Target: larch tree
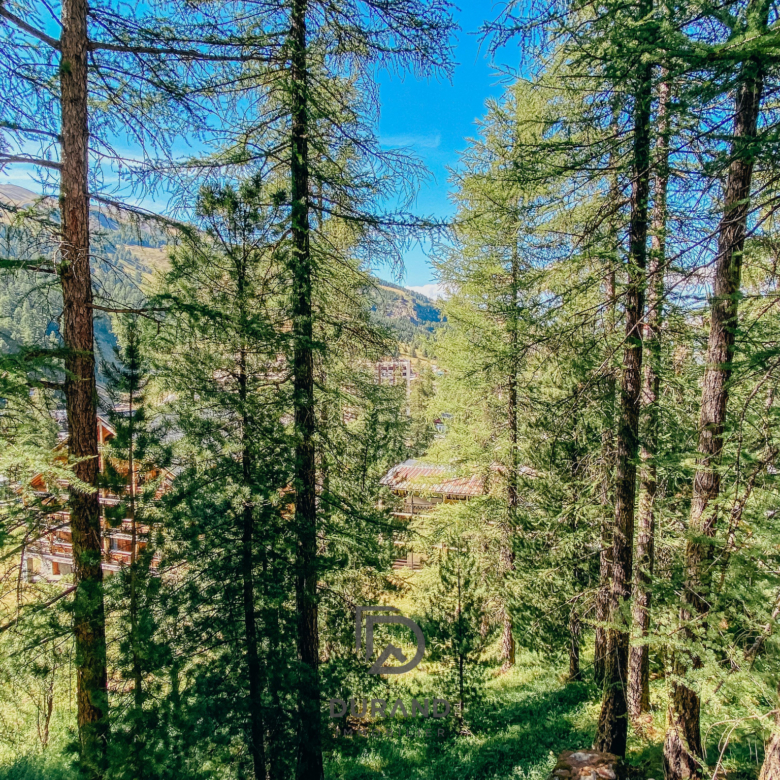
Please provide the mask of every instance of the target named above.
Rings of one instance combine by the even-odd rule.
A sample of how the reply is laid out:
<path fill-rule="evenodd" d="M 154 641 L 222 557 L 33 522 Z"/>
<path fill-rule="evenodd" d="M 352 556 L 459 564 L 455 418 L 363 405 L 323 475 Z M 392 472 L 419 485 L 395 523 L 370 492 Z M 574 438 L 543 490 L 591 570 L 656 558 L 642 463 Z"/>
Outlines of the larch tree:
<path fill-rule="evenodd" d="M 243 40 L 237 45 L 217 25 L 198 27 L 200 14 L 171 18 L 163 25 L 150 9 L 137 15 L 105 5 L 90 6 L 82 0 L 63 0 L 57 15 L 51 8 L 29 3 L 0 6 L 0 31 L 10 56 L 4 60 L 4 147 L 0 165 L 27 165 L 57 174 L 60 223 L 51 225 L 57 252 L 55 257 L 20 257 L 5 264 L 23 272 L 53 274 L 58 278 L 62 304 L 60 329 L 65 356 L 58 368 L 67 412 L 69 452 L 74 462 L 69 504 L 77 582 L 74 601 L 78 717 L 81 765 L 86 777 L 103 777 L 108 735 L 108 708 L 100 514 L 97 488 L 98 466 L 94 325 L 94 311 L 123 311 L 122 302 L 96 301 L 93 288 L 90 201 L 121 207 L 122 185 L 118 202 L 100 189 L 105 167 L 124 162 L 113 146 L 122 121 L 128 137 L 141 146 L 144 158 L 165 151 L 170 125 L 182 126 L 181 118 L 167 110 L 174 101 L 186 116 L 196 102 L 189 97 L 213 77 L 197 69 L 204 61 L 229 63 L 250 58 Z M 61 30 L 56 38 L 46 32 L 52 17 Z M 128 185 L 144 181 L 142 176 L 128 178 Z M 30 144 L 40 146 L 39 154 L 29 153 Z M 140 174 L 132 162 L 124 170 Z"/>
<path fill-rule="evenodd" d="M 549 74 L 513 85 L 500 101 L 491 101 L 478 138 L 472 141 L 454 178 L 458 207 L 454 248 L 436 264 L 439 276 L 451 294 L 444 306 L 448 324 L 438 338 L 437 357 L 448 374 L 441 380 L 436 402 L 452 414 L 445 439 L 434 443 L 431 454 L 485 475 L 490 497 L 481 511 L 501 532 L 502 543 L 497 548 L 493 532 L 471 547 L 494 551 L 495 558 L 484 566 L 492 622 L 502 626 L 500 648 L 506 648 L 503 612 L 510 611 L 513 637 L 524 647 L 566 648 L 570 658 L 570 680 L 579 680 L 582 625 L 592 608 L 594 571 L 590 552 L 602 523 L 593 520 L 603 509 L 593 503 L 593 478 L 599 483 L 600 417 L 603 327 L 600 300 L 604 248 L 611 236 L 598 222 L 608 203 L 599 183 L 577 175 L 569 164 L 579 145 L 602 146 L 601 132 L 590 132 L 587 121 L 555 124 L 564 104 L 581 118 L 584 108 L 580 91 L 559 89 L 567 74 L 565 63 L 556 63 Z M 502 550 L 512 551 L 515 567 L 502 566 Z M 580 196 L 576 202 L 560 195 L 576 189 Z"/>
<path fill-rule="evenodd" d="M 116 323 L 120 344 L 115 348 L 113 360 L 103 362 L 104 388 L 108 409 L 101 410 L 115 431 L 102 450 L 103 467 L 98 484 L 117 500 L 103 508 L 104 532 L 109 538 L 109 553 L 128 565 L 107 583 L 107 601 L 120 616 L 118 665 L 121 678 L 127 681 L 128 697 L 113 704 L 111 741 L 109 747 L 109 762 L 114 776 L 125 778 L 155 775 L 150 767 L 160 760 L 155 749 L 155 717 L 147 717 L 147 703 L 155 692 L 155 678 L 163 667 L 168 654 L 159 634 L 157 597 L 161 583 L 155 560 L 155 537 L 159 520 L 158 500 L 171 476 L 166 467 L 169 458 L 164 421 L 154 413 L 152 400 L 151 367 L 147 356 L 138 315 L 124 316 Z"/>
<path fill-rule="evenodd" d="M 628 667 L 629 634 L 628 617 L 625 612 L 630 599 L 633 573 L 633 552 L 640 390 L 642 357 L 641 324 L 644 313 L 645 270 L 646 266 L 651 135 L 652 63 L 648 58 L 655 45 L 655 26 L 646 21 L 652 9 L 652 3 L 639 3 L 632 11 L 634 20 L 639 23 L 635 41 L 637 64 L 631 80 L 633 145 L 631 165 L 632 188 L 631 192 L 627 268 L 627 285 L 624 299 L 625 329 L 616 441 L 615 514 L 612 543 L 612 575 L 609 618 L 614 627 L 609 630 L 602 708 L 594 744 L 599 750 L 625 755 L 627 735 L 626 671 Z"/>
<path fill-rule="evenodd" d="M 294 472 L 296 547 L 296 600 L 298 613 L 299 705 L 298 777 L 311 779 L 323 777 L 319 703 L 320 699 L 318 617 L 318 522 L 317 419 L 319 412 L 315 389 L 315 363 L 326 347 L 315 338 L 317 320 L 325 315 L 316 308 L 314 290 L 334 253 L 326 241 L 317 241 L 327 218 L 349 223 L 360 235 L 358 254 L 367 263 L 400 257 L 399 248 L 414 234 L 433 226 L 405 212 L 420 168 L 403 153 L 379 148 L 372 123 L 378 109 L 371 79 L 377 68 L 413 72 L 422 77 L 449 72 L 452 23 L 447 2 L 424 3 L 419 0 L 394 0 L 390 3 L 359 0 L 335 5 L 317 0 L 291 0 L 283 4 L 260 2 L 253 7 L 268 19 L 263 28 L 268 67 L 249 68 L 247 86 L 257 98 L 254 111 L 227 137 L 227 152 L 214 158 L 212 164 L 266 165 L 285 172 L 287 183 L 280 189 L 288 206 L 289 243 L 286 259 L 290 281 L 291 373 L 295 444 Z M 401 203 L 396 213 L 383 207 L 388 200 Z"/>
<path fill-rule="evenodd" d="M 272 605 L 288 596 L 289 578 L 279 574 L 288 563 L 289 537 L 282 532 L 282 513 L 291 472 L 291 455 L 286 447 L 282 421 L 289 400 L 275 375 L 283 349 L 281 330 L 283 288 L 287 281 L 273 247 L 280 234 L 280 207 L 272 204 L 259 176 L 245 181 L 239 186 L 206 186 L 199 197 L 198 213 L 203 235 L 192 235 L 181 244 L 156 299 L 166 310 L 166 324 L 155 344 L 155 361 L 162 386 L 172 397 L 169 411 L 182 435 L 177 455 L 181 473 L 166 501 L 170 530 L 169 561 L 187 561 L 186 582 L 198 581 L 174 600 L 175 609 L 201 628 L 174 650 L 184 658 L 200 655 L 205 650 L 223 659 L 223 670 L 215 676 L 199 665 L 192 669 L 214 698 L 224 694 L 235 700 L 221 727 L 209 720 L 196 728 L 204 750 L 217 728 L 242 739 L 248 758 L 246 771 L 256 778 L 265 778 L 271 767 L 278 774 L 285 761 L 286 717 L 269 694 L 284 671 L 278 637 L 292 617 Z M 211 611 L 213 602 L 221 603 L 221 622 L 215 623 Z M 222 636 L 230 637 L 229 646 L 223 648 Z"/>
<path fill-rule="evenodd" d="M 751 207 L 752 179 L 757 150 L 756 142 L 766 64 L 759 52 L 743 60 L 734 88 L 733 129 L 727 174 L 724 186 L 722 218 L 718 227 L 709 333 L 700 409 L 697 468 L 695 472 L 685 557 L 685 581 L 680 618 L 685 637 L 693 644 L 697 633 L 707 623 L 713 542 L 719 515 L 720 461 L 723 450 L 735 337 L 738 324 L 741 275 L 746 234 Z M 675 779 L 701 776 L 703 752 L 700 731 L 700 699 L 698 693 L 683 679 L 688 666 L 700 664 L 694 647 L 676 655 L 664 750 L 664 763 L 667 776 Z M 754 0 L 747 5 L 744 18 L 737 31 L 749 38 L 759 38 L 767 32 L 770 4 L 764 0 Z"/>
<path fill-rule="evenodd" d="M 630 602 L 633 573 L 634 525 L 642 353 L 641 325 L 643 317 L 647 247 L 653 80 L 653 63 L 658 49 L 658 29 L 651 2 L 640 1 L 630 6 L 599 8 L 595 15 L 588 4 L 567 3 L 554 10 L 533 9 L 524 17 L 525 4 L 511 3 L 499 21 L 486 31 L 494 33 L 494 48 L 502 45 L 520 32 L 529 41 L 555 40 L 560 50 L 569 52 L 581 83 L 585 84 L 589 74 L 594 88 L 612 95 L 611 121 L 615 110 L 628 115 L 626 133 L 631 145 L 624 164 L 630 191 L 626 220 L 625 277 L 622 304 L 625 325 L 615 431 L 614 515 L 611 538 L 611 578 L 606 611 L 608 626 L 602 707 L 595 742 L 598 749 L 625 755 L 627 735 L 627 711 L 626 690 L 629 646 Z M 581 164 L 587 156 L 603 174 L 608 173 L 604 160 L 597 159 L 590 147 L 578 156 Z M 602 53 L 601 66 L 591 73 L 593 60 L 587 56 L 597 49 Z M 600 147 L 609 161 L 616 148 L 614 144 Z"/>
<path fill-rule="evenodd" d="M 459 208 L 455 223 L 456 248 L 435 264 L 440 281 L 454 294 L 452 303 L 446 305 L 448 319 L 466 338 L 453 343 L 454 350 L 468 349 L 468 359 L 465 365 L 456 358 L 448 365 L 462 378 L 479 376 L 490 397 L 497 396 L 503 406 L 503 415 L 493 408 L 487 413 L 496 441 L 482 453 L 470 446 L 466 437 L 465 449 L 451 454 L 457 460 L 477 459 L 473 467 L 483 470 L 498 467 L 502 476 L 504 508 L 499 524 L 502 538 L 498 561 L 499 578 L 512 580 L 520 498 L 520 457 L 518 411 L 521 368 L 527 346 L 521 333 L 527 302 L 525 293 L 532 277 L 532 258 L 523 256 L 533 229 L 535 200 L 531 188 L 521 196 L 515 154 L 518 134 L 534 134 L 537 128 L 525 126 L 518 107 L 522 100 L 511 91 L 502 102 L 491 102 L 479 136 L 462 156 L 460 169 L 451 177 L 458 186 L 455 198 Z M 509 590 L 504 589 L 504 598 L 498 597 L 497 618 L 501 626 L 500 655 L 504 673 L 515 664 L 515 642 Z M 534 101 L 530 89 L 522 97 Z"/>
<path fill-rule="evenodd" d="M 654 198 L 651 225 L 651 245 L 647 276 L 647 307 L 643 328 L 643 339 L 645 352 L 641 396 L 641 410 L 645 417 L 641 440 L 640 459 L 638 526 L 636 549 L 636 566 L 633 607 L 633 620 L 638 642 L 631 645 L 629 655 L 628 707 L 630 717 L 635 718 L 649 710 L 649 648 L 645 640 L 649 633 L 651 597 L 650 583 L 653 574 L 655 531 L 655 497 L 657 488 L 658 412 L 660 385 L 660 344 L 664 299 L 664 285 L 666 261 L 666 231 L 669 164 L 671 85 L 663 73 L 658 88 L 656 155 L 653 166 Z"/>

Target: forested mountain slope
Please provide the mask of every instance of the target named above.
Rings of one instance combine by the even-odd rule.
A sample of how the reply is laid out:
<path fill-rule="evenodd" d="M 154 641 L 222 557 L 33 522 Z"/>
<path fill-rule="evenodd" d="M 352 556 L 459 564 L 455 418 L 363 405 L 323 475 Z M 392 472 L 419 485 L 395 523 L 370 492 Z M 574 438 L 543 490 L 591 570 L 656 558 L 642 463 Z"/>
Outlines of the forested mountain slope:
<path fill-rule="evenodd" d="M 109 208 L 92 211 L 92 228 L 94 240 L 93 269 L 97 292 L 105 299 L 125 306 L 139 304 L 153 281 L 155 273 L 168 267 L 168 235 L 151 219 L 139 219 Z M 0 342 L 4 348 L 26 344 L 56 343 L 58 336 L 59 293 L 34 275 L 20 272 L 0 278 Z M 376 279 L 368 291 L 375 320 L 389 329 L 399 341 L 411 344 L 420 342 L 442 322 L 441 310 L 432 300 L 421 294 L 383 280 Z M 23 242 L 29 241 L 29 225 L 21 226 L 21 215 L 31 212 L 40 218 L 58 222 L 57 204 L 53 198 L 43 197 L 18 185 L 2 184 L 0 188 L 0 240 L 2 244 L 2 257 L 16 257 Z M 96 338 L 101 357 L 108 360 L 116 342 L 110 317 L 99 312 L 96 324 Z"/>
<path fill-rule="evenodd" d="M 143 301 L 144 290 L 157 272 L 167 266 L 166 235 L 150 220 L 141 220 L 121 215 L 114 209 L 92 210 L 91 219 L 93 242 L 92 263 L 96 295 L 108 309 L 114 304 L 131 307 Z M 0 277 L 0 347 L 6 350 L 24 345 L 55 345 L 59 339 L 59 315 L 61 308 L 61 297 L 55 277 L 42 280 L 40 274 L 18 271 Z M 41 230 L 47 237 L 42 239 L 37 233 L 38 227 L 60 223 L 55 199 L 40 196 L 22 187 L 0 184 L 0 257 L 13 260 L 18 257 L 31 257 L 30 248 L 34 243 L 38 255 L 45 258 L 55 251 L 47 230 Z M 116 341 L 109 315 L 96 311 L 96 337 L 100 358 L 110 359 Z"/>
<path fill-rule="evenodd" d="M 369 292 L 374 318 L 380 324 L 390 329 L 400 341 L 410 344 L 418 343 L 436 330 L 444 320 L 441 310 L 433 300 L 421 294 L 383 280 L 377 279 L 375 285 Z"/>

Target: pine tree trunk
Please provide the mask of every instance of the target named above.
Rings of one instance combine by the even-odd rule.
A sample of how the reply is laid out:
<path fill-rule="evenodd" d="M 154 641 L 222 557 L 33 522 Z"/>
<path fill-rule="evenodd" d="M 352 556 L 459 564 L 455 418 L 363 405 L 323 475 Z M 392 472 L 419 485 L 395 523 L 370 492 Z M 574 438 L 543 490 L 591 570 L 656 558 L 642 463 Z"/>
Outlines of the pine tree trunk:
<path fill-rule="evenodd" d="M 500 649 L 500 656 L 502 660 L 502 665 L 500 670 L 503 674 L 508 671 L 514 666 L 516 658 L 516 646 L 513 634 L 513 622 L 505 605 L 502 610 L 503 625 Z"/>
<path fill-rule="evenodd" d="M 60 201 L 62 225 L 62 238 L 59 270 L 63 300 L 63 340 L 68 351 L 65 363 L 65 391 L 70 456 L 80 461 L 73 470 L 80 481 L 97 488 L 98 455 L 93 319 L 89 237 L 87 60 L 87 0 L 64 0 L 62 8 L 61 61 L 60 71 L 62 128 Z M 69 507 L 77 588 L 74 603 L 74 625 L 77 683 L 77 717 L 82 774 L 88 778 L 100 778 L 104 775 L 108 732 L 108 706 L 100 512 L 97 490 L 87 493 L 71 487 Z"/>
<path fill-rule="evenodd" d="M 265 733 L 262 704 L 262 694 L 263 686 L 261 664 L 258 651 L 258 642 L 255 616 L 253 568 L 253 507 L 248 503 L 243 510 L 242 557 L 241 569 L 242 573 L 243 599 L 246 646 L 246 658 L 249 687 L 250 717 L 250 739 L 249 750 L 252 757 L 255 780 L 266 780 Z"/>
<path fill-rule="evenodd" d="M 130 596 L 131 659 L 133 683 L 133 702 L 136 717 L 133 721 L 132 753 L 135 764 L 134 770 L 141 774 L 144 760 L 143 737 L 143 726 L 140 720 L 144 700 L 142 671 L 139 650 L 139 610 L 137 584 L 137 536 L 135 441 L 136 437 L 135 424 L 135 385 L 137 365 L 137 351 L 136 335 L 133 329 L 128 335 L 128 345 L 130 362 L 128 424 L 128 512 L 131 523 Z"/>
<path fill-rule="evenodd" d="M 608 596 L 611 580 L 612 543 L 606 518 L 602 523 L 601 536 L 601 547 L 599 563 L 599 587 L 596 594 L 595 617 L 597 623 L 594 634 L 594 680 L 598 686 L 603 686 L 606 668 L 607 646 L 607 629 L 602 624 L 607 622 Z"/>
<path fill-rule="evenodd" d="M 458 713 L 459 729 L 462 733 L 464 726 L 465 705 L 464 684 L 464 657 L 460 643 L 456 645 L 458 657 L 458 668 L 459 700 Z M 462 615 L 462 595 L 461 582 L 460 559 L 460 554 L 459 552 L 457 579 L 457 614 L 459 623 Z"/>
<path fill-rule="evenodd" d="M 283 777 L 285 772 L 285 711 L 281 700 L 283 692 L 283 678 L 287 660 L 280 652 L 281 627 L 279 589 L 277 583 L 269 583 L 269 559 L 275 555 L 274 544 L 275 529 L 270 531 L 270 544 L 261 547 L 261 557 L 263 576 L 265 602 L 272 604 L 265 612 L 265 637 L 268 645 L 267 658 L 269 704 L 267 708 L 268 715 L 266 719 L 267 733 L 266 743 L 268 756 L 269 776 L 272 780 Z"/>
<path fill-rule="evenodd" d="M 749 210 L 757 128 L 763 86 L 764 66 L 758 57 L 744 63 L 736 98 L 731 158 L 724 195 L 724 209 L 719 228 L 711 317 L 700 413 L 697 469 L 694 477 L 689 529 L 691 538 L 685 548 L 685 584 L 680 619 L 683 629 L 681 635 L 693 642 L 697 639 L 691 624 L 705 626 L 709 600 L 709 564 L 714 550 L 710 540 L 715 536 L 720 486 L 719 469 L 728 399 L 728 386 L 738 318 L 738 296 L 740 288 L 743 249 Z M 667 780 L 701 776 L 700 704 L 698 694 L 683 683 L 674 682 L 667 717 L 667 729 L 664 747 L 664 764 Z M 753 0 L 748 9 L 748 24 L 756 33 L 766 29 L 769 5 L 765 0 Z M 676 677 L 684 676 L 690 663 L 695 669 L 701 663 L 694 650 L 687 661 L 679 654 L 673 664 Z"/>
<path fill-rule="evenodd" d="M 764 760 L 760 771 L 759 780 L 780 780 L 780 708 L 775 715 L 774 727 L 769 741 L 766 747 Z M 780 685 L 778 688 L 778 699 L 780 703 Z"/>
<path fill-rule="evenodd" d="M 636 487 L 636 458 L 638 450 L 638 428 L 642 357 L 641 327 L 644 304 L 644 288 L 647 247 L 650 146 L 650 115 L 652 95 L 652 70 L 650 64 L 641 64 L 637 69 L 637 87 L 635 95 L 633 161 L 633 178 L 629 240 L 628 282 L 625 298 L 626 326 L 618 426 L 616 439 L 617 451 L 615 486 L 615 516 L 612 545 L 612 577 L 608 612 L 610 623 L 618 625 L 608 630 L 604 693 L 595 742 L 595 749 L 624 756 L 626 751 L 627 729 L 626 683 L 630 626 L 626 614 L 631 595 Z M 643 17 L 646 10 L 643 6 L 639 11 Z"/>
<path fill-rule="evenodd" d="M 635 630 L 642 641 L 630 648 L 629 661 L 628 707 L 630 717 L 636 718 L 649 709 L 649 649 L 646 643 L 650 625 L 651 592 L 649 588 L 654 566 L 655 516 L 654 506 L 657 484 L 657 466 L 655 461 L 658 437 L 658 400 L 660 384 L 659 368 L 660 354 L 660 327 L 662 316 L 664 280 L 666 213 L 668 178 L 670 84 L 663 78 L 659 90 L 657 156 L 657 172 L 655 178 L 655 199 L 652 223 L 651 251 L 648 267 L 648 284 L 649 296 L 643 335 L 645 354 L 641 399 L 640 403 L 646 419 L 646 431 L 640 451 L 640 490 L 636 552 L 637 558 L 633 612 Z"/>
<path fill-rule="evenodd" d="M 601 528 L 601 546 L 599 560 L 599 586 L 596 594 L 595 607 L 596 626 L 594 640 L 594 679 L 598 686 L 602 686 L 605 678 L 607 647 L 607 632 L 603 624 L 608 620 L 608 596 L 611 584 L 612 540 L 612 523 L 614 511 L 614 501 L 612 493 L 613 441 L 612 418 L 614 410 L 615 382 L 614 376 L 611 371 L 607 379 L 606 397 L 610 412 L 601 436 L 601 480 L 600 501 L 603 512 Z M 614 331 L 615 322 L 615 272 L 612 268 L 607 276 L 605 295 L 607 300 L 608 330 L 610 334 Z"/>
<path fill-rule="evenodd" d="M 602 526 L 599 579 L 599 588 L 596 595 L 595 618 L 597 623 L 602 624 L 607 621 L 608 590 L 610 586 L 611 556 L 611 538 L 604 522 Z M 594 680 L 598 686 L 603 686 L 605 675 L 607 651 L 607 632 L 603 625 L 597 625 L 594 634 Z"/>
<path fill-rule="evenodd" d="M 309 236 L 310 204 L 308 132 L 307 25 L 308 0 L 293 0 L 290 24 L 292 113 L 291 142 L 292 324 L 294 344 L 293 373 L 294 426 L 296 435 L 294 484 L 296 497 L 295 524 L 297 535 L 296 564 L 296 602 L 298 614 L 298 655 L 301 663 L 298 706 L 299 716 L 297 774 L 298 780 L 321 780 L 324 775 L 320 730 L 319 648 L 317 594 L 317 536 L 315 426 L 312 301 L 312 261 Z"/>

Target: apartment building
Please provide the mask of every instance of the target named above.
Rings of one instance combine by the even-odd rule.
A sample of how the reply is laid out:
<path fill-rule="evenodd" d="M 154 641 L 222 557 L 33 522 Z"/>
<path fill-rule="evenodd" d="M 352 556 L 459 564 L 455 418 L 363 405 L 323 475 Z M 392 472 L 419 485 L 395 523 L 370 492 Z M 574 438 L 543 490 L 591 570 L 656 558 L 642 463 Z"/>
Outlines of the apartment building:
<path fill-rule="evenodd" d="M 55 582 L 74 571 L 72 540 L 68 511 L 57 511 L 48 516 L 48 528 L 25 548 L 22 569 L 29 581 L 41 580 Z M 102 568 L 106 574 L 113 574 L 131 562 L 134 551 L 137 555 L 145 549 L 150 528 L 140 523 L 136 523 L 136 545 L 133 549 L 132 521 L 126 518 L 118 525 L 109 526 L 106 520 L 106 509 L 120 505 L 122 497 L 100 488 L 99 492 L 103 553 Z M 116 434 L 116 430 L 104 416 L 98 415 L 99 468 L 102 474 L 105 469 L 105 447 Z M 161 494 L 173 480 L 173 474 L 165 470 L 144 471 L 144 479 L 161 480 Z M 47 491 L 43 478 L 39 476 L 33 479 L 32 485 L 44 502 L 49 498 L 55 498 Z M 133 485 L 137 494 L 141 489 L 139 473 L 134 473 Z M 123 464 L 125 472 L 129 474 L 128 464 L 113 462 L 114 468 L 121 472 Z M 63 430 L 60 438 L 63 448 L 67 441 L 67 431 Z M 55 418 L 64 425 L 64 414 Z M 62 484 L 63 493 L 60 498 L 64 499 L 67 485 Z M 153 558 L 153 567 L 160 559 Z M 128 492 L 131 483 L 128 478 Z"/>

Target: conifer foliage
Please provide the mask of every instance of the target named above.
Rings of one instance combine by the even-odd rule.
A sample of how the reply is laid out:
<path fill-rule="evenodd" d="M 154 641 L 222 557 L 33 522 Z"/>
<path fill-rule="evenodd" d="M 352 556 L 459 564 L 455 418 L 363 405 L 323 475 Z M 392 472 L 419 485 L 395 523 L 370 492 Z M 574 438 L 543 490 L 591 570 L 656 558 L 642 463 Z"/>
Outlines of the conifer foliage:
<path fill-rule="evenodd" d="M 0 444 L 0 681 L 28 693 L 36 722 L 20 707 L 39 754 L 62 756 L 64 775 L 89 779 L 310 780 L 398 773 L 374 753 L 339 743 L 336 726 L 372 724 L 385 716 L 352 711 L 340 725 L 325 716 L 329 697 L 386 696 L 397 682 L 371 675 L 355 649 L 354 608 L 402 602 L 425 629 L 429 653 L 404 690 L 446 695 L 452 706 L 451 736 L 487 746 L 501 714 L 490 700 L 521 680 L 529 653 L 553 669 L 564 695 L 591 699 L 578 727 L 597 749 L 631 759 L 633 746 L 648 747 L 669 780 L 722 776 L 731 745 L 764 738 L 762 780 L 779 776 L 777 619 L 780 615 L 777 424 L 780 372 L 778 301 L 778 5 L 770 0 L 507 3 L 481 30 L 489 55 L 521 57 L 450 172 L 454 216 L 448 224 L 413 208 L 423 168 L 413 156 L 380 140 L 377 77 L 384 69 L 419 79 L 452 75 L 453 10 L 445 0 L 279 0 L 125 4 L 0 0 L 0 167 L 25 166 L 41 179 L 40 200 L 0 202 Z M 424 346 L 400 342 L 370 292 L 378 265 L 398 269 L 411 241 L 433 239 L 435 272 L 448 297 Z M 391 467 L 412 457 L 436 463 L 437 483 L 383 487 Z M 409 384 L 383 384 L 380 363 L 389 356 L 408 358 Z M 171 198 L 165 218 L 127 204 L 133 195 Z M 113 355 L 99 353 L 109 315 L 118 344 Z M 400 567 L 399 546 L 413 550 L 412 567 Z M 144 252 L 156 256 L 156 273 L 141 262 Z M 504 723 L 516 737 L 528 724 Z"/>

